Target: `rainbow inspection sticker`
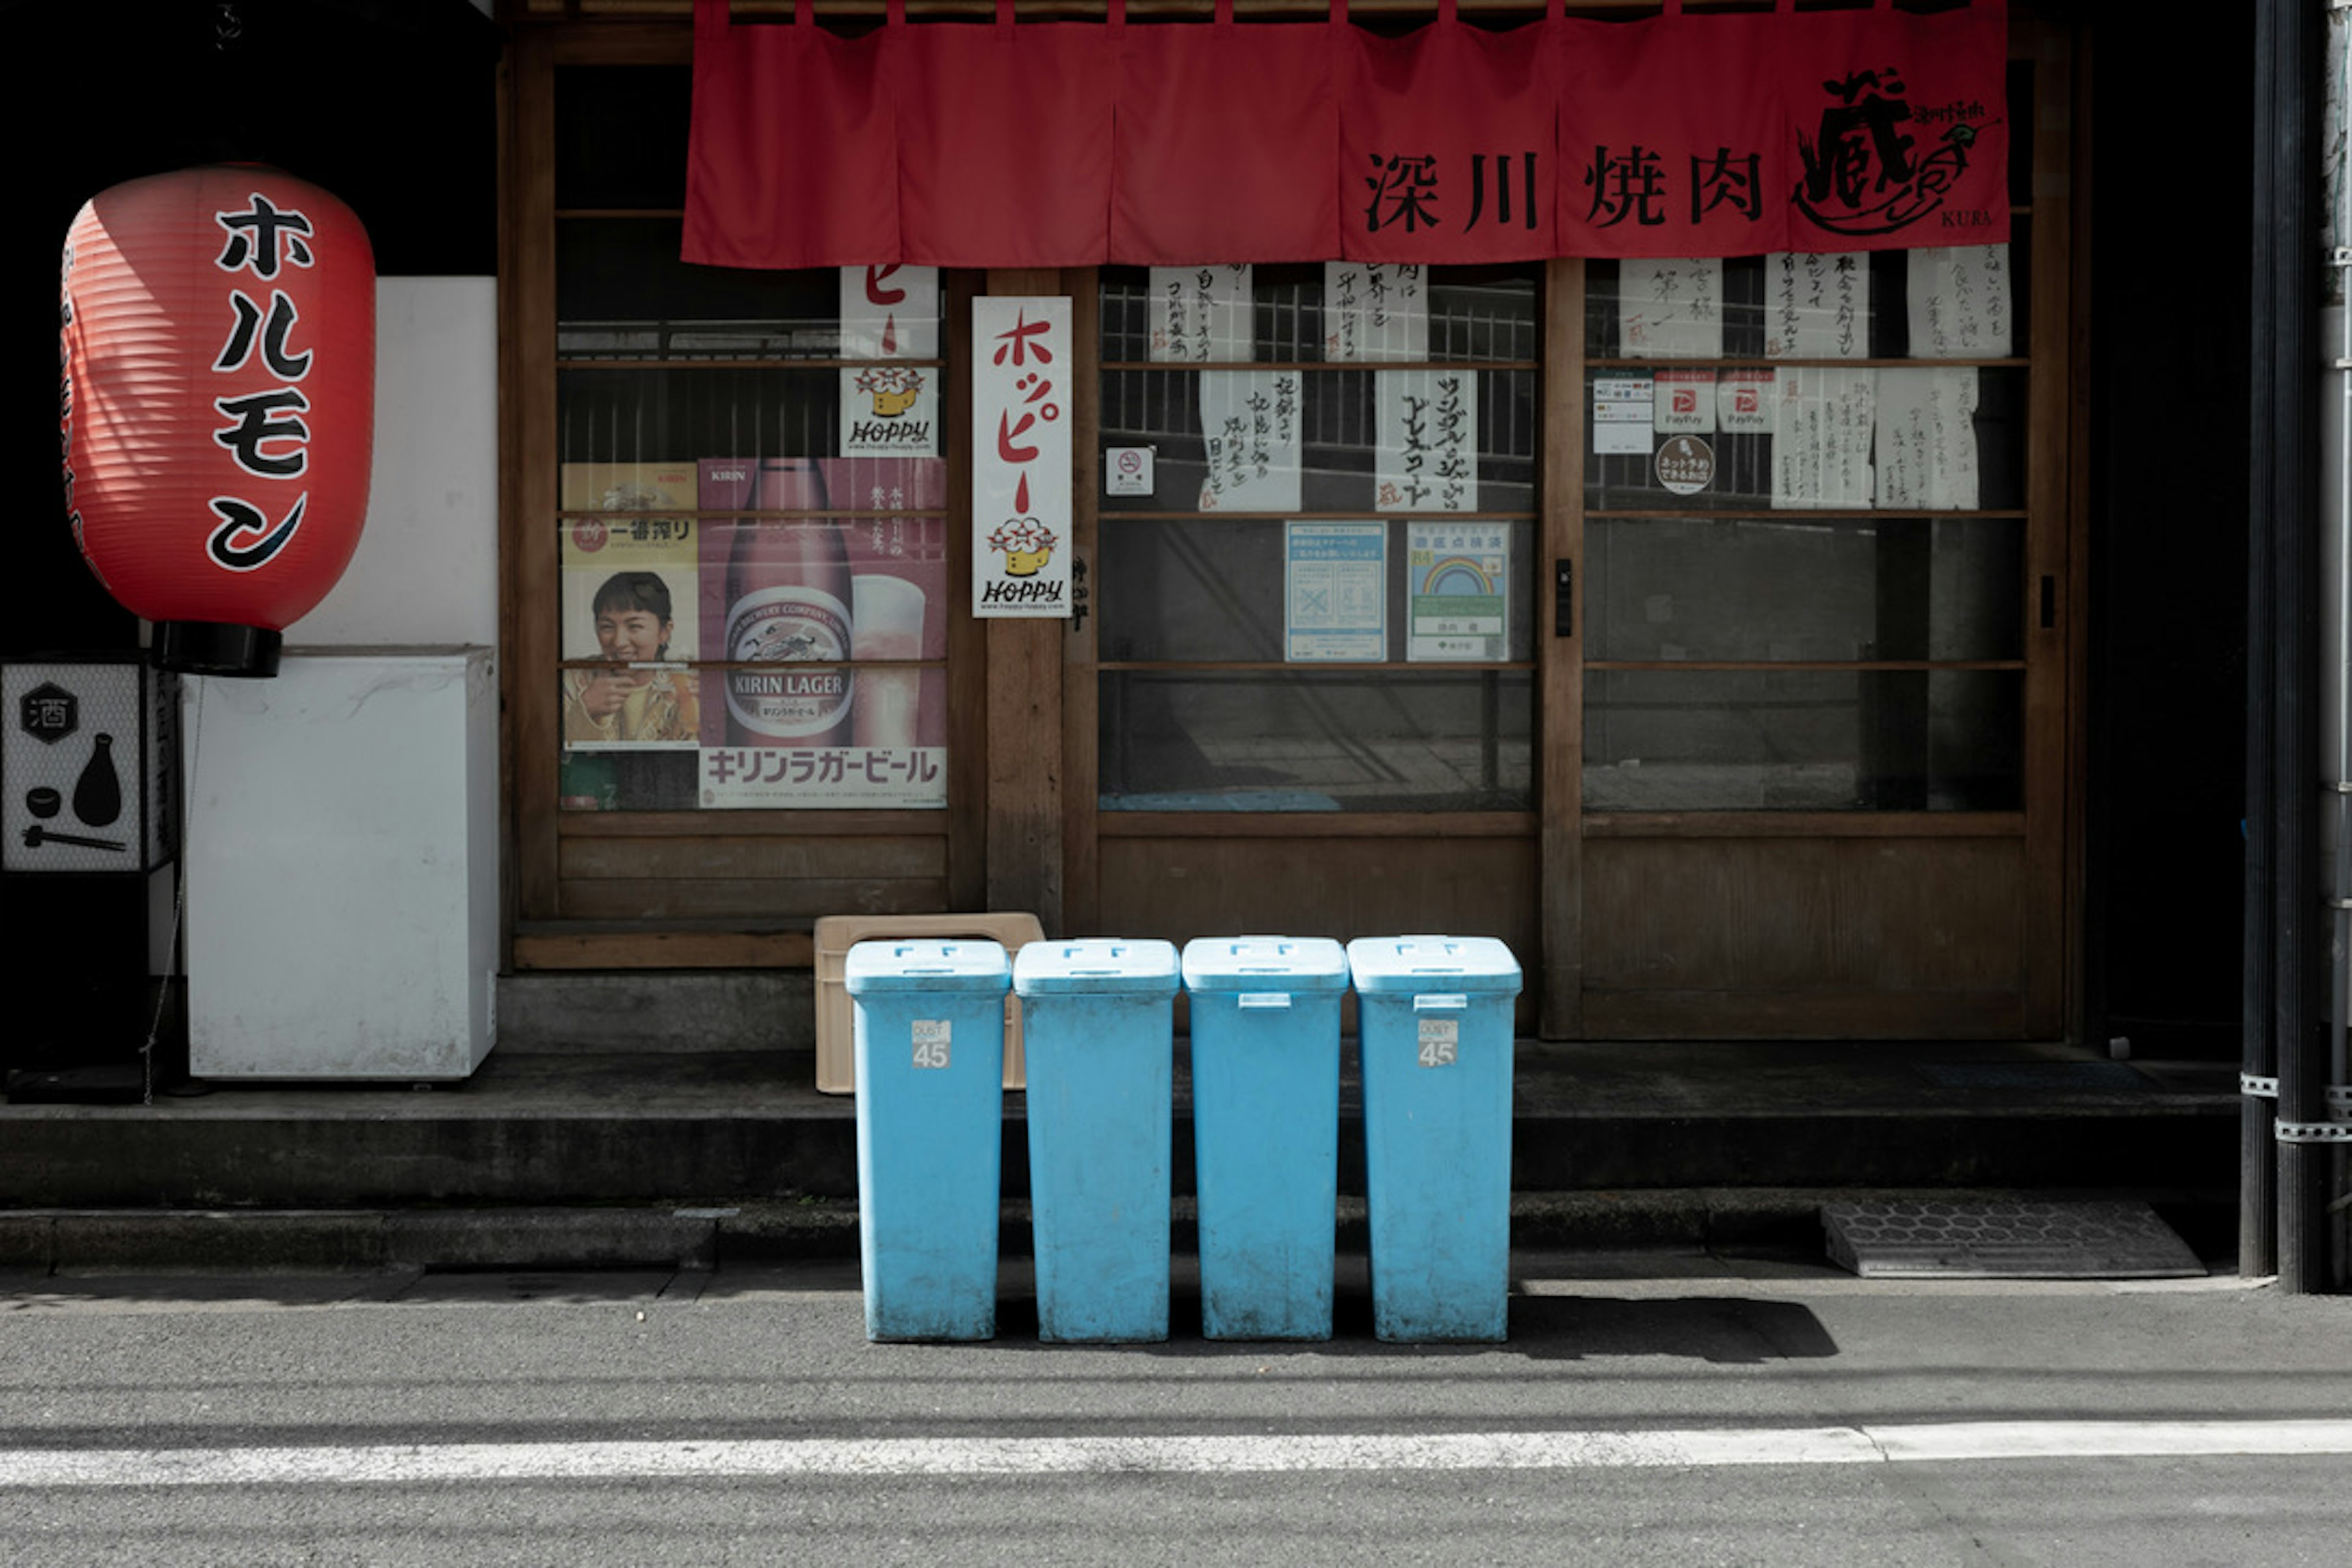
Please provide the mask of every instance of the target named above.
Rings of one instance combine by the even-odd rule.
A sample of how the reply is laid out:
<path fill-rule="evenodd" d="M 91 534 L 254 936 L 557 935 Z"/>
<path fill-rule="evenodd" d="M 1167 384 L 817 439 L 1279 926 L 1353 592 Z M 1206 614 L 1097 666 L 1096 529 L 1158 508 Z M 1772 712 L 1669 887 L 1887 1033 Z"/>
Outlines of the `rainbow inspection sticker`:
<path fill-rule="evenodd" d="M 1407 658 L 1417 661 L 1481 661 L 1507 659 L 1510 523 L 1414 521 L 1408 526 L 1407 560 L 1410 587 Z"/>

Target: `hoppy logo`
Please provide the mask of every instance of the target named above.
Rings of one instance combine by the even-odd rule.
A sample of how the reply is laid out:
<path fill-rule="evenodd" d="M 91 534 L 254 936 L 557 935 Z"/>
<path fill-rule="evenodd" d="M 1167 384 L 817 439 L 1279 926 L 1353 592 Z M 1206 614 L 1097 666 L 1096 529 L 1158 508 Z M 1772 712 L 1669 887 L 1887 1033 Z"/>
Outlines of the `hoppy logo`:
<path fill-rule="evenodd" d="M 857 392 L 869 398 L 873 413 L 877 418 L 895 419 L 906 414 L 916 405 L 923 391 L 924 380 L 921 372 L 901 367 L 879 367 L 861 372 L 856 376 L 854 384 Z"/>
<path fill-rule="evenodd" d="M 1059 539 L 1035 517 L 1014 517 L 1008 519 L 988 536 L 987 546 L 1005 556 L 1004 571 L 1009 577 L 1033 577 L 1046 565 Z"/>

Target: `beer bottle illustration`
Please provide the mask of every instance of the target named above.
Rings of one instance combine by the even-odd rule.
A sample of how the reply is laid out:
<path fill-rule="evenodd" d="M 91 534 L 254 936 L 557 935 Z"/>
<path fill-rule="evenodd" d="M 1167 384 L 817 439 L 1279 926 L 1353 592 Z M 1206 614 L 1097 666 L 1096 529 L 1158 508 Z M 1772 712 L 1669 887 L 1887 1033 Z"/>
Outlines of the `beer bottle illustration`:
<path fill-rule="evenodd" d="M 853 590 L 846 549 L 840 526 L 829 518 L 740 520 L 736 526 L 724 586 L 726 658 L 737 665 L 726 676 L 726 743 L 737 746 L 826 747 L 847 744 L 850 717 Z M 827 504 L 821 471 L 812 458 L 762 464 L 754 483 L 751 505 L 768 510 L 816 510 Z M 833 666 L 814 670 L 793 668 L 812 662 Z"/>

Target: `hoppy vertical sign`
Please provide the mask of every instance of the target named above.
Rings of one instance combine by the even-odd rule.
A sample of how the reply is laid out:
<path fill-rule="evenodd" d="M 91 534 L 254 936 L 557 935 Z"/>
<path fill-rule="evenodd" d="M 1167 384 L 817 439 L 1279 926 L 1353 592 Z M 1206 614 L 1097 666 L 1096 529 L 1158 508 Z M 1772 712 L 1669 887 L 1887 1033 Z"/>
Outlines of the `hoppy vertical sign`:
<path fill-rule="evenodd" d="M 1073 450 L 1068 411 L 1072 348 L 1072 305 L 1067 297 L 986 297 L 973 301 L 973 614 L 978 616 L 1068 618 L 1072 612 L 1070 576 Z"/>

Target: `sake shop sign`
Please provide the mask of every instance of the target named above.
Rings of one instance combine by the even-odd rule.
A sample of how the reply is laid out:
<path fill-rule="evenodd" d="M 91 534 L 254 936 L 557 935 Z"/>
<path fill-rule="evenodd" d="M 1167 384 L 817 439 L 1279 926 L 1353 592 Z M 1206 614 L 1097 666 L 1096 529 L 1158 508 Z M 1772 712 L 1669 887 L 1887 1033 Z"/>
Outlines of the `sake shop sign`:
<path fill-rule="evenodd" d="M 973 614 L 984 617 L 1068 617 L 1072 613 L 1070 562 L 1072 545 L 1071 301 L 1066 298 L 985 297 L 973 301 Z"/>

